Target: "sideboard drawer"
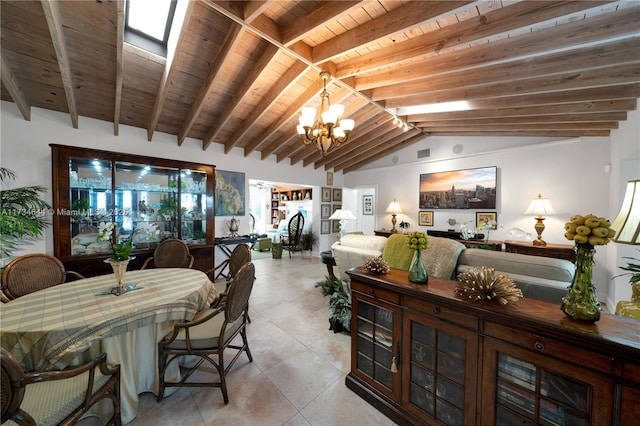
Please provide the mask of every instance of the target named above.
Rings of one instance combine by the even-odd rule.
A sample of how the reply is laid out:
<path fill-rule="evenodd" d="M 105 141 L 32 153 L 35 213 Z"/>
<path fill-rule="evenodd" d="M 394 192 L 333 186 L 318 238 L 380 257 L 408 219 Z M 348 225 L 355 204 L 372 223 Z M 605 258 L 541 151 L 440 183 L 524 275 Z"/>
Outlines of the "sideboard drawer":
<path fill-rule="evenodd" d="M 568 344 L 555 340 L 490 322 L 485 322 L 485 326 L 484 330 L 486 334 L 504 341 L 515 344 L 530 350 L 560 359 L 578 365 L 608 374 L 614 373 L 614 358 L 606 356 L 578 348 L 573 345 Z"/>
<path fill-rule="evenodd" d="M 399 304 L 400 302 L 400 295 L 391 291 L 367 285 L 354 280 L 351 280 L 351 289 L 374 298 L 384 300 L 392 303 Z"/>
<path fill-rule="evenodd" d="M 465 314 L 458 310 L 453 309 L 441 306 L 439 304 L 418 299 L 409 297 L 404 298 L 404 305 L 409 308 L 414 310 L 432 315 L 440 319 L 460 325 L 474 330 L 478 329 L 479 320 L 477 316 Z"/>

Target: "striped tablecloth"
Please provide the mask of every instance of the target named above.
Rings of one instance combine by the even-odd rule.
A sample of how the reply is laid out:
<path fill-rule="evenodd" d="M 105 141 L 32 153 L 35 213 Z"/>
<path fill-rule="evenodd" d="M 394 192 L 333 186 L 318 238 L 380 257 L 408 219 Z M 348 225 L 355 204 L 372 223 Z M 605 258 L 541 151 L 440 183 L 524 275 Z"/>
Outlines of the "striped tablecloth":
<path fill-rule="evenodd" d="M 143 288 L 118 296 L 101 294 L 115 285 L 114 275 L 110 274 L 67 283 L 32 293 L 0 305 L 0 345 L 18 358 L 26 371 L 64 368 L 96 341 L 152 324 L 176 320 L 191 319 L 195 313 L 213 301 L 217 293 L 212 283 L 204 273 L 198 270 L 179 268 L 162 268 L 137 271 L 128 271 L 125 276 L 124 284 L 134 283 Z"/>

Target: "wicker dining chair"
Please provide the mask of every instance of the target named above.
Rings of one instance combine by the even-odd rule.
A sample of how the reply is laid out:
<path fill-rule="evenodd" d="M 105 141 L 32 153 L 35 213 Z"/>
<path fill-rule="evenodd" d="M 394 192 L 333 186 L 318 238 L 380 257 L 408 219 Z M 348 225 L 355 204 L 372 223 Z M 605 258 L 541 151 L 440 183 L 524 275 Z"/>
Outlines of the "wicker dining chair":
<path fill-rule="evenodd" d="M 158 268 L 191 268 L 194 262 L 194 258 L 190 253 L 189 247 L 184 241 L 177 239 L 167 239 L 160 243 L 154 252 L 153 256 L 147 259 L 143 264 L 141 269 L 145 269 L 153 267 Z"/>
<path fill-rule="evenodd" d="M 66 282 L 68 275 L 77 279 L 85 278 L 80 274 L 73 271 L 66 271 L 64 266 L 60 260 L 47 254 L 36 253 L 21 256 L 11 261 L 3 270 L 0 279 L 2 293 L 6 296 L 7 299 L 12 300 L 30 293 Z"/>
<path fill-rule="evenodd" d="M 249 246 L 245 244 L 238 244 L 233 249 L 227 261 L 223 262 L 219 265 L 205 272 L 207 275 L 212 274 L 211 276 L 215 277 L 215 272 L 223 269 L 228 266 L 229 271 L 227 280 L 224 283 L 224 288 L 219 288 L 220 286 L 219 282 L 213 284 L 217 284 L 216 289 L 221 292 L 226 293 L 228 289 L 229 282 L 237 273 L 244 264 L 251 262 L 252 256 Z"/>
<path fill-rule="evenodd" d="M 104 399 L 111 399 L 113 407 L 113 415 L 108 419 L 107 424 L 121 425 L 120 390 L 120 368 L 119 364 L 109 366 L 106 362 L 107 355 L 103 353 L 92 361 L 67 370 L 39 372 L 25 372 L 16 358 L 4 349 L 0 348 L 2 408 L 1 417 L 2 424 L 9 420 L 22 425 L 31 426 L 47 424 L 56 425 L 73 425 L 96 403 Z"/>
<path fill-rule="evenodd" d="M 249 362 L 254 361 L 248 345 L 246 331 L 248 302 L 255 279 L 255 267 L 253 263 L 247 263 L 241 267 L 234 278 L 225 301 L 222 305 L 208 307 L 197 313 L 191 321 L 175 323 L 173 331 L 165 336 L 158 344 L 159 388 L 157 400 L 161 401 L 164 396 L 164 390 L 168 387 L 220 387 L 226 405 L 229 400 L 226 385 L 226 376 L 242 353 L 246 352 Z M 197 358 L 189 361 L 196 363 L 191 366 L 183 365 L 182 376 L 179 382 L 166 382 L 164 373 L 172 362 L 179 362 L 180 358 L 187 355 Z M 210 381 L 204 381 L 206 375 L 201 371 L 194 376 L 202 381 L 189 381 L 189 379 L 205 360 L 216 369 L 217 373 Z M 226 363 L 224 356 L 228 348 L 236 351 L 231 361 Z M 242 345 L 230 344 L 239 333 L 242 339 Z"/>

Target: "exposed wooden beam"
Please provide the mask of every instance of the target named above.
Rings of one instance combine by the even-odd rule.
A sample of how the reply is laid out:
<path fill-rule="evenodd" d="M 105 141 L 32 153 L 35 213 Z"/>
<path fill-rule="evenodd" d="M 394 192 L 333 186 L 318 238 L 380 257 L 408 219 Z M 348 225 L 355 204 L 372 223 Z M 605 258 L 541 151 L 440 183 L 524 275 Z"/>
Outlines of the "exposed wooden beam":
<path fill-rule="evenodd" d="M 41 0 L 41 3 L 56 54 L 56 58 L 60 72 L 61 77 L 67 101 L 67 105 L 73 128 L 78 128 L 78 113 L 72 77 L 71 67 L 68 54 L 67 43 L 63 31 L 62 19 L 60 14 L 59 5 L 56 1 L 50 0 Z"/>
<path fill-rule="evenodd" d="M 170 87 L 169 83 L 177 48 L 181 45 L 184 39 L 188 37 L 188 32 L 189 24 L 195 12 L 196 1 L 189 1 L 187 7 L 182 24 L 180 27 L 180 32 L 177 37 L 170 39 L 171 42 L 167 49 L 167 57 L 162 77 L 160 82 L 148 125 L 147 126 L 147 133 L 148 141 L 151 141 L 156 128 L 166 100 Z"/>
<path fill-rule="evenodd" d="M 196 97 L 190 108 L 186 118 L 178 135 L 178 146 L 182 144 L 190 131 L 198 116 L 204 107 L 206 98 L 216 79 L 225 60 L 228 60 L 229 55 L 237 45 L 244 31 L 242 27 L 232 22 L 221 48 L 216 57 L 211 64 L 206 78 L 198 90 Z M 203 141 L 203 150 L 206 150 L 213 140 L 207 136 Z"/>
<path fill-rule="evenodd" d="M 248 75 L 245 75 L 242 83 L 239 88 L 235 90 L 235 94 L 232 99 L 228 102 L 222 110 L 219 118 L 215 124 L 210 130 L 205 139 L 209 143 L 218 137 L 220 132 L 229 122 L 236 108 L 250 92 L 260 79 L 263 74 L 273 63 L 276 59 L 279 51 L 276 46 L 269 43 L 257 62 L 252 68 Z M 225 154 L 230 151 L 233 145 L 225 144 Z"/>
<path fill-rule="evenodd" d="M 263 116 L 282 94 L 286 92 L 303 74 L 309 70 L 308 66 L 301 62 L 295 62 L 293 66 L 289 68 L 282 78 L 278 79 L 275 85 L 270 88 L 268 92 L 263 95 L 261 100 L 247 117 L 242 122 L 238 128 L 225 144 L 225 152 L 229 152 L 227 146 L 232 147 L 236 145 L 247 133 L 254 124 Z"/>
<path fill-rule="evenodd" d="M 289 46 L 299 41 L 303 38 L 336 19 L 339 15 L 347 13 L 351 10 L 360 7 L 361 1 L 331 1 L 327 2 L 318 2 L 316 6 L 294 22 L 283 29 L 282 36 L 282 44 Z"/>
<path fill-rule="evenodd" d="M 371 148 L 360 153 L 357 158 L 353 158 L 334 167 L 334 171 L 343 171 L 343 173 L 347 173 L 376 160 L 384 157 L 395 151 L 409 146 L 423 139 L 427 135 L 422 133 L 419 129 L 410 129 L 409 131 L 398 134 L 388 134 L 376 141 L 372 141 Z"/>
<path fill-rule="evenodd" d="M 491 37 L 519 28 L 596 6 L 605 2 L 577 2 L 557 1 L 529 2 L 519 2 L 482 14 L 476 18 L 468 19 L 426 34 L 398 42 L 391 46 L 374 51 L 366 55 L 358 56 L 340 63 L 337 68 L 336 76 L 340 78 L 391 67 L 395 71 L 400 64 L 426 56 L 438 65 L 447 62 L 440 56 L 434 61 L 434 55 L 441 55 L 448 49 Z M 470 53 L 467 48 L 464 55 L 457 54 L 460 59 L 465 60 L 469 54 L 475 55 L 475 51 L 481 51 L 490 56 L 487 60 L 504 56 L 509 52 L 508 45 L 514 41 L 512 37 L 475 46 Z M 533 34 L 515 37 L 516 39 L 531 38 L 537 41 L 541 34 Z M 562 35 L 558 30 L 567 25 L 545 30 L 556 33 L 556 39 L 561 39 Z M 609 18 L 601 18 L 610 24 Z M 528 44 L 523 42 L 521 49 Z M 582 27 L 585 23 L 578 22 Z M 431 71 L 432 62 L 428 70 Z"/>
<path fill-rule="evenodd" d="M 114 135 L 118 137 L 119 131 L 119 123 L 122 100 L 123 80 L 123 71 L 124 61 L 123 63 L 124 47 L 125 7 L 125 0 L 117 0 L 116 3 L 116 58 L 115 71 L 116 75 L 115 88 L 114 111 L 114 119 L 113 123 L 114 127 Z"/>
<path fill-rule="evenodd" d="M 371 20 L 337 36 L 313 48 L 313 61 L 318 64 L 349 52 L 355 49 L 395 33 L 410 31 L 413 27 L 426 22 L 432 22 L 446 15 L 465 8 L 471 1 L 443 1 L 439 2 L 422 1 L 418 2 L 412 2 L 394 9 L 378 18 Z"/>
<path fill-rule="evenodd" d="M 1 68 L 2 72 L 0 73 L 2 82 L 24 118 L 27 122 L 31 120 L 30 105 L 23 88 L 9 65 L 5 60 L 4 56 L 0 54 Z"/>

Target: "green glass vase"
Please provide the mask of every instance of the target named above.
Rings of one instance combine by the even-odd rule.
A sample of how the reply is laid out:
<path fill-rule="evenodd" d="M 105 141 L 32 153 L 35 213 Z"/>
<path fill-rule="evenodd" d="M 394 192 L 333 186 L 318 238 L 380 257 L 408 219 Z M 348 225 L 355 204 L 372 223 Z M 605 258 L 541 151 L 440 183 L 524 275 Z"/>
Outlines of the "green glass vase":
<path fill-rule="evenodd" d="M 576 244 L 575 251 L 576 251 L 575 274 L 567 294 L 562 300 L 561 310 L 568 316 L 574 319 L 593 322 L 600 320 L 601 306 L 597 299 L 595 287 L 593 283 L 593 271 L 595 248 L 589 244 Z"/>
<path fill-rule="evenodd" d="M 420 250 L 416 250 L 409 269 L 408 276 L 409 281 L 416 283 L 423 284 L 428 282 L 428 275 L 425 267 L 422 261 Z"/>

